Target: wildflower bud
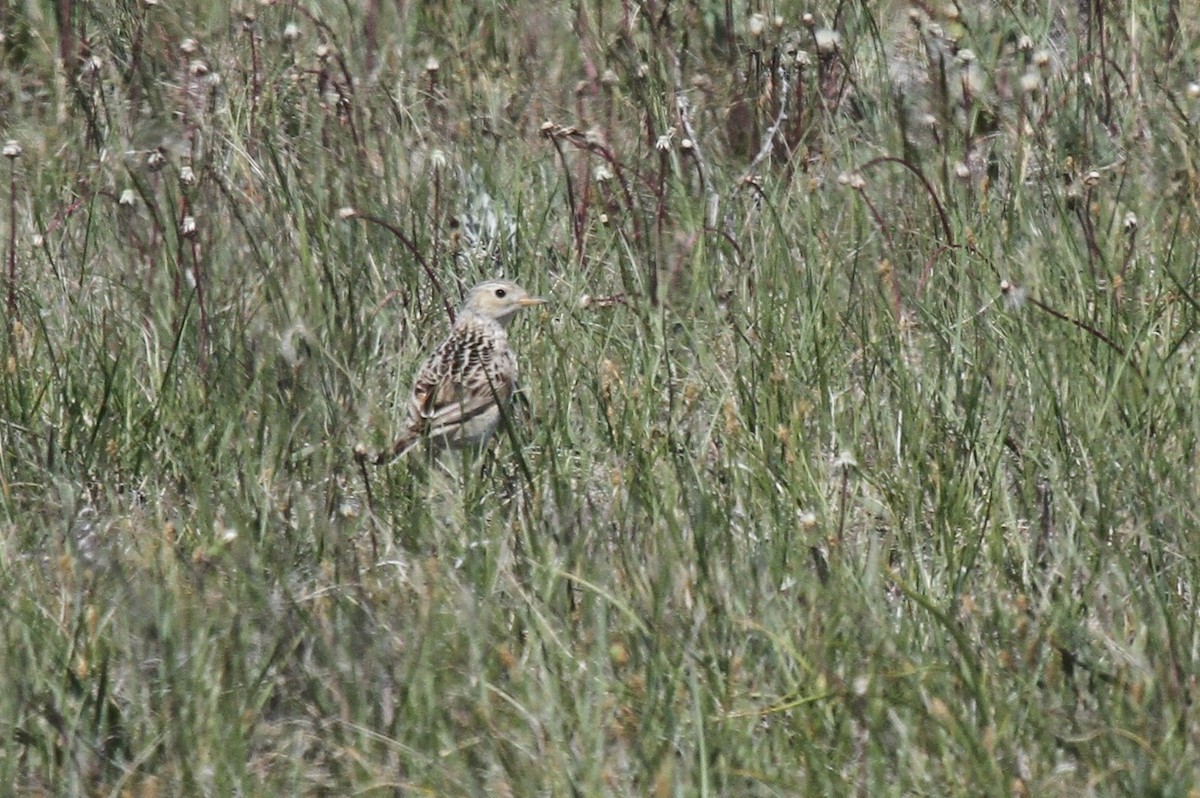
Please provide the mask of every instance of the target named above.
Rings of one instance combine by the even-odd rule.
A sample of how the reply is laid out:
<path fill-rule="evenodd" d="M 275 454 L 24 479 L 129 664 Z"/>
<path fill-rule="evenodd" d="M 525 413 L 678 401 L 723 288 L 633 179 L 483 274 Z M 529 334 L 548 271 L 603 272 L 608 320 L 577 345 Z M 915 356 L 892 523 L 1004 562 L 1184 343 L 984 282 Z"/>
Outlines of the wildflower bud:
<path fill-rule="evenodd" d="M 1032 52 L 1034 44 L 1032 38 L 1026 34 L 1019 37 L 1017 44 L 1017 49 L 1022 52 Z"/>
<path fill-rule="evenodd" d="M 298 25 L 294 23 L 288 23 L 285 27 L 282 34 L 284 40 L 288 42 L 295 42 L 301 37 L 302 33 Z"/>
<path fill-rule="evenodd" d="M 648 76 L 649 72 L 649 65 L 643 62 L 638 66 L 636 74 L 639 79 L 644 79 Z"/>
<path fill-rule="evenodd" d="M 943 13 L 946 19 L 952 21 L 958 20 L 960 16 L 960 10 L 956 4 L 951 3 L 945 7 Z"/>
<path fill-rule="evenodd" d="M 1188 98 L 1194 100 L 1200 98 L 1200 82 L 1192 82 L 1188 84 L 1186 91 Z"/>
<path fill-rule="evenodd" d="M 31 238 L 31 242 L 34 247 L 39 248 L 44 245 L 44 237 L 40 234 L 34 234 Z"/>
<path fill-rule="evenodd" d="M 196 222 L 194 216 L 190 215 L 185 215 L 182 220 L 180 227 L 180 235 L 185 238 L 191 238 L 195 236 L 197 228 Z"/>
<path fill-rule="evenodd" d="M 164 148 L 160 147 L 148 152 L 146 159 L 146 165 L 152 171 L 156 171 L 162 168 L 166 163 L 166 154 Z"/>
<path fill-rule="evenodd" d="M 121 206 L 132 206 L 136 203 L 137 195 L 133 189 L 129 188 L 123 190 L 118 200 L 118 204 Z"/>
<path fill-rule="evenodd" d="M 976 60 L 976 55 L 972 49 L 964 48 L 958 51 L 957 56 L 959 61 L 965 64 L 969 64 Z"/>
<path fill-rule="evenodd" d="M 431 75 L 438 72 L 440 68 L 440 61 L 434 56 L 430 56 L 427 60 L 425 66 L 425 71 Z"/>
<path fill-rule="evenodd" d="M 613 178 L 613 173 L 607 164 L 602 163 L 595 168 L 593 172 L 593 177 L 596 182 L 603 183 Z"/>
<path fill-rule="evenodd" d="M 579 300 L 579 306 L 581 309 L 585 309 L 589 307 L 592 302 L 592 298 L 587 294 L 583 294 Z"/>
<path fill-rule="evenodd" d="M 180 170 L 180 182 L 189 186 L 195 184 L 196 178 L 193 168 L 191 166 L 185 165 Z"/>
<path fill-rule="evenodd" d="M 777 31 L 781 31 L 784 27 L 785 23 L 785 18 L 781 15 L 777 15 L 773 17 L 772 22 L 773 26 Z"/>
<path fill-rule="evenodd" d="M 1084 179 L 1084 183 L 1087 187 L 1092 188 L 1099 184 L 1101 176 L 1099 172 L 1094 170 L 1088 172 Z"/>
<path fill-rule="evenodd" d="M 802 22 L 804 26 L 810 29 L 814 29 L 816 24 L 814 16 L 810 13 L 805 13 L 802 17 Z"/>
<path fill-rule="evenodd" d="M 1037 73 L 1031 72 L 1025 72 L 1020 79 L 1020 88 L 1025 93 L 1031 93 L 1039 89 L 1041 85 L 1041 78 Z"/>
<path fill-rule="evenodd" d="M 317 46 L 315 53 L 318 59 L 324 61 L 328 59 L 331 53 L 331 48 L 327 43 L 322 43 Z"/>
<path fill-rule="evenodd" d="M 1049 70 L 1051 58 L 1049 52 L 1045 50 L 1040 50 L 1033 54 L 1033 62 L 1037 68 L 1044 73 Z"/>
<path fill-rule="evenodd" d="M 962 180 L 970 179 L 971 173 L 970 167 L 964 162 L 960 161 L 955 164 L 954 169 L 956 177 Z"/>
<path fill-rule="evenodd" d="M 199 45 L 196 39 L 188 37 L 181 41 L 180 45 L 180 49 L 184 54 L 189 55 L 193 54 L 198 50 Z"/>
<path fill-rule="evenodd" d="M 694 143 L 691 139 L 687 138 L 683 138 L 680 143 L 680 147 L 683 152 L 688 153 L 692 152 L 694 147 Z"/>
<path fill-rule="evenodd" d="M 202 60 L 193 60 L 189 65 L 189 72 L 195 77 L 202 77 L 208 74 L 210 70 L 206 62 Z"/>
<path fill-rule="evenodd" d="M 104 62 L 97 56 L 93 55 L 83 61 L 80 67 L 81 73 L 85 76 L 91 76 L 99 72 Z"/>
<path fill-rule="evenodd" d="M 1126 233 L 1131 235 L 1137 231 L 1138 227 L 1138 220 L 1136 215 L 1131 211 L 1126 213 L 1124 217 L 1123 228 Z"/>
<path fill-rule="evenodd" d="M 353 207 L 348 206 L 340 208 L 337 213 L 340 220 L 345 220 L 358 217 L 358 211 Z"/>
<path fill-rule="evenodd" d="M 805 50 L 798 50 L 795 56 L 795 65 L 799 68 L 803 68 L 811 65 L 811 57 Z"/>
<path fill-rule="evenodd" d="M 20 156 L 22 152 L 22 148 L 18 142 L 10 139 L 4 145 L 2 151 L 3 156 L 10 159 L 15 159 Z"/>
<path fill-rule="evenodd" d="M 672 140 L 675 134 L 675 129 L 672 127 L 665 133 L 659 136 L 655 145 L 656 149 L 661 152 L 669 152 L 672 145 Z"/>
<path fill-rule="evenodd" d="M 603 87 L 611 89 L 619 84 L 619 77 L 615 71 L 611 69 L 606 69 L 602 74 L 600 78 L 600 82 Z"/>
<path fill-rule="evenodd" d="M 923 20 L 922 12 L 916 8 L 911 8 L 908 13 L 909 22 L 916 26 L 920 26 Z"/>

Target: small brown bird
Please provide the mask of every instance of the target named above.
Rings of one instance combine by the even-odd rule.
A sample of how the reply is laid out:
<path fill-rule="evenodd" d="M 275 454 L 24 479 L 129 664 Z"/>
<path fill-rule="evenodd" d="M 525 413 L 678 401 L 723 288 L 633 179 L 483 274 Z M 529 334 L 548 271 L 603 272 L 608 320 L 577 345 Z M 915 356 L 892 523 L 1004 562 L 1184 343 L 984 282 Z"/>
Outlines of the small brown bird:
<path fill-rule="evenodd" d="M 436 445 L 454 448 L 480 447 L 491 437 L 501 418 L 501 404 L 509 400 L 516 384 L 518 369 L 516 358 L 508 343 L 506 325 L 521 308 L 542 304 L 545 300 L 531 296 L 519 285 L 507 280 L 493 280 L 479 284 L 469 291 L 447 338 L 426 360 L 417 373 L 408 406 L 408 416 L 403 430 L 391 449 L 375 458 L 376 463 L 382 464 L 401 457 L 425 439 Z"/>

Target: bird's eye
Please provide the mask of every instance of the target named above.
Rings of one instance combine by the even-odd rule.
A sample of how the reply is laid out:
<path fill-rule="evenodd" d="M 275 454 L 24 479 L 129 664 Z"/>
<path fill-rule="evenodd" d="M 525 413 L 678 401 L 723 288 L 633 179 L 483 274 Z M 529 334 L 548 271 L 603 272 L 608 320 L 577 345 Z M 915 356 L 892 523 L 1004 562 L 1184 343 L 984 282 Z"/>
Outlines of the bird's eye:
<path fill-rule="evenodd" d="M 504 298 L 506 295 L 506 290 L 502 288 L 497 288 L 495 291 L 495 296 L 498 298 Z"/>

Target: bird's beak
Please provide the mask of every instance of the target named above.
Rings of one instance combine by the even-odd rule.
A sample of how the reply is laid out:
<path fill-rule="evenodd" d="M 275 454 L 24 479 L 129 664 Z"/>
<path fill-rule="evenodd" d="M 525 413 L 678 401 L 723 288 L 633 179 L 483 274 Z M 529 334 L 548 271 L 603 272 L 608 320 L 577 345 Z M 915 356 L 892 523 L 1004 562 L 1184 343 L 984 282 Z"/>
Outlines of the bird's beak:
<path fill-rule="evenodd" d="M 548 301 L 547 300 L 539 297 L 524 297 L 518 300 L 518 304 L 521 306 L 534 306 L 544 304 Z"/>

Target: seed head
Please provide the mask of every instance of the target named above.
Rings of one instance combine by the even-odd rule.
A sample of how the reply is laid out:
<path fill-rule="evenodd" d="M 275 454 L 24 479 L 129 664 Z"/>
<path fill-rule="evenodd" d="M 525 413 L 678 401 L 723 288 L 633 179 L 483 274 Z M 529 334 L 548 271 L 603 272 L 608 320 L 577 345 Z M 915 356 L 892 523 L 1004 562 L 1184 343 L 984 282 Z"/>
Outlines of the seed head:
<path fill-rule="evenodd" d="M 22 151 L 21 145 L 15 140 L 9 139 L 4 145 L 1 151 L 4 157 L 11 159 L 15 159 L 21 155 Z"/>

